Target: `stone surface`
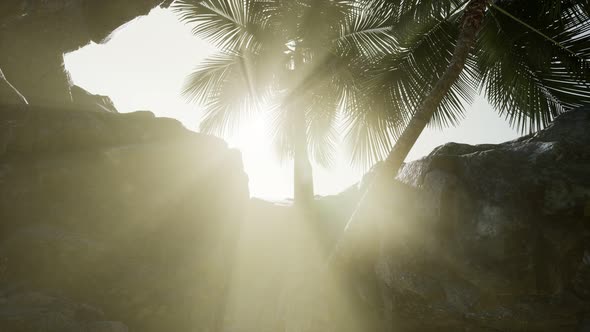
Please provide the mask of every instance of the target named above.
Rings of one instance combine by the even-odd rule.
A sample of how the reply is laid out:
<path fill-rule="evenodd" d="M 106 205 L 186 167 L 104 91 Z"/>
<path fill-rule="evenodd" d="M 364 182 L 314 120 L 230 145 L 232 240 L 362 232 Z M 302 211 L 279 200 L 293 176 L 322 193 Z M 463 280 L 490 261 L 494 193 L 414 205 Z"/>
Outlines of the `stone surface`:
<path fill-rule="evenodd" d="M 0 331 L 126 331 L 126 325 L 132 331 L 188 331 L 189 327 L 200 331 L 215 330 L 224 309 L 227 284 L 233 266 L 234 249 L 244 207 L 248 200 L 247 178 L 243 171 L 240 153 L 228 148 L 221 139 L 188 131 L 176 120 L 155 117 L 151 112 L 120 114 L 86 111 L 48 111 L 34 107 L 26 110 L 1 109 L 0 115 Z M 11 292 L 17 294 L 40 294 L 28 297 L 22 306 L 16 306 Z M 49 320 L 62 322 L 56 327 L 41 327 Z M 80 309 L 83 303 L 99 309 Z M 54 307 L 52 303 L 58 300 L 67 303 Z M 42 325 L 26 325 L 35 321 Z"/>
<path fill-rule="evenodd" d="M 89 332 L 127 332 L 129 331 L 127 327 L 124 323 L 119 322 L 109 321 L 101 321 L 99 322 L 95 322 L 87 324 L 86 329 Z"/>
<path fill-rule="evenodd" d="M 474 146 L 451 143 L 437 148 L 427 157 L 405 165 L 381 206 L 378 221 L 372 228 L 371 240 L 360 246 L 371 255 L 370 264 L 359 267 L 359 279 L 354 282 L 359 301 L 370 308 L 367 320 L 378 326 L 376 330 L 393 331 L 585 331 L 590 311 L 590 135 L 590 108 L 583 108 L 560 115 L 547 129 L 504 144 Z"/>
<path fill-rule="evenodd" d="M 113 30 L 136 17 L 148 14 L 150 10 L 159 5 L 168 6 L 171 1 L 155 0 L 102 0 L 2 0 L 0 4 L 0 67 L 8 79 L 27 99 L 33 105 L 40 105 L 52 108 L 63 109 L 67 107 L 74 109 L 78 106 L 71 106 L 70 82 L 63 68 L 63 54 L 77 49 L 93 41 L 97 43 L 102 42 Z M 12 99 L 0 82 L 0 104 L 9 104 Z"/>
<path fill-rule="evenodd" d="M 327 269 L 326 256 L 358 201 L 361 190 L 356 186 L 339 195 L 318 200 L 318 211 L 311 212 L 249 199 L 239 153 L 230 149 L 220 139 L 187 131 L 176 120 L 155 118 L 149 111 L 126 114 L 7 108 L 0 110 L 0 331 L 143 331 L 253 331 L 351 332 L 370 331 L 584 332 L 590 327 L 590 149 L 590 107 L 561 114 L 549 127 L 535 134 L 497 145 L 446 144 L 421 160 L 405 165 L 397 178 L 379 184 L 380 200 L 370 203 L 371 218 L 359 226 L 360 242 L 352 270 Z M 373 175 L 368 174 L 359 186 L 365 188 Z"/>
<path fill-rule="evenodd" d="M 95 95 L 90 93 L 84 89 L 78 86 L 74 85 L 70 89 L 71 97 L 73 105 L 71 106 L 81 110 L 95 111 L 104 112 L 117 113 L 118 111 L 110 97 L 101 95 Z"/>

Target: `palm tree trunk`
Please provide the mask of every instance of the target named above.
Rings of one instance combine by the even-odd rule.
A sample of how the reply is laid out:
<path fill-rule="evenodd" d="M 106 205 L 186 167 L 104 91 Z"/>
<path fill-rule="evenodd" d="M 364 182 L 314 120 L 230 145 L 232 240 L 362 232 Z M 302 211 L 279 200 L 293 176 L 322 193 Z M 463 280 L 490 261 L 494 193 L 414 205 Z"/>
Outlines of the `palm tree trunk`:
<path fill-rule="evenodd" d="M 443 74 L 436 83 L 415 114 L 389 154 L 383 165 L 377 169 L 371 183 L 364 193 L 346 226 L 344 233 L 329 260 L 337 257 L 343 258 L 357 251 L 356 244 L 360 242 L 367 243 L 368 230 L 351 229 L 360 227 L 360 221 L 366 213 L 376 208 L 373 203 L 382 204 L 388 203 L 378 202 L 385 191 L 376 189 L 392 185 L 393 180 L 411 149 L 426 126 L 431 119 L 442 100 L 459 77 L 466 63 L 468 56 L 476 42 L 476 38 L 482 24 L 486 8 L 490 0 L 470 0 L 465 9 L 461 28 L 451 61 Z M 369 200 L 373 206 L 368 207 Z"/>
<path fill-rule="evenodd" d="M 487 5 L 490 0 L 472 0 L 466 7 L 461 30 L 457 41 L 452 59 L 446 70 L 434 86 L 415 114 L 389 154 L 386 160 L 388 169 L 393 174 L 397 173 L 411 149 L 424 129 L 431 119 L 442 100 L 459 77 L 465 65 L 468 56 L 476 41 L 477 34 L 481 27 Z"/>
<path fill-rule="evenodd" d="M 307 148 L 306 122 L 304 109 L 300 108 L 292 110 L 296 113 L 293 115 L 294 125 L 294 134 L 295 138 L 294 143 L 294 200 L 296 205 L 304 207 L 309 207 L 314 198 L 313 177 L 311 164 Z"/>
<path fill-rule="evenodd" d="M 305 210 L 312 204 L 314 197 L 313 179 L 312 168 L 307 147 L 307 126 L 305 114 L 305 108 L 298 95 L 293 95 L 290 104 L 290 110 L 291 114 L 294 153 L 293 157 L 294 161 L 294 204 L 301 207 Z M 293 83 L 297 85 L 292 87 L 293 91 L 297 91 L 298 85 L 303 83 L 302 77 L 305 64 L 301 53 L 298 49 L 293 53 L 294 67 L 294 78 Z"/>

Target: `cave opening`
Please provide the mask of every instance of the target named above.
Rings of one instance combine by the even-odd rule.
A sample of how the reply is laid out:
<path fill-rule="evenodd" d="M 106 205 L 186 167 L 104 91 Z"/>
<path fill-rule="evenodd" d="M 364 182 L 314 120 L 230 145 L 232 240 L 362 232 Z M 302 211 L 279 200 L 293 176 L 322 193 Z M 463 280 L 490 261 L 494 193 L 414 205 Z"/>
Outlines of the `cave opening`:
<path fill-rule="evenodd" d="M 207 42 L 194 36 L 190 27 L 180 22 L 177 16 L 170 9 L 154 8 L 148 15 L 137 18 L 114 31 L 105 43 L 92 43 L 64 55 L 65 68 L 70 75 L 72 83 L 83 88 L 92 94 L 110 97 L 119 112 L 131 112 L 139 110 L 148 110 L 159 116 L 178 119 L 189 129 L 198 131 L 202 113 L 199 105 L 190 104 L 180 95 L 186 76 L 198 67 L 199 63 L 214 51 L 214 47 Z M 272 142 L 269 114 L 263 113 L 247 117 L 237 132 L 224 138 L 230 146 L 241 150 L 245 169 L 250 179 L 251 196 L 271 200 L 282 200 L 292 196 L 292 165 L 282 162 L 275 152 L 276 148 Z M 345 159 L 345 151 L 341 151 L 338 161 L 333 169 L 317 168 L 315 181 L 318 194 L 323 195 L 335 194 L 345 189 L 359 179 L 362 170 L 352 168 Z"/>

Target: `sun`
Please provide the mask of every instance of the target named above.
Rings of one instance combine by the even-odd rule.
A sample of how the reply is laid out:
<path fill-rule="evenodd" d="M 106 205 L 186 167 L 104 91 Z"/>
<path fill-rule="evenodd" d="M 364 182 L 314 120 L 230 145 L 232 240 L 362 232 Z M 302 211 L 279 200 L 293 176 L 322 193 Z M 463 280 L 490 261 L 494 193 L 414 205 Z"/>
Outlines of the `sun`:
<path fill-rule="evenodd" d="M 95 94 L 109 95 L 120 112 L 130 112 L 138 110 L 150 110 L 158 116 L 172 117 L 180 120 L 187 128 L 198 131 L 201 109 L 184 101 L 179 93 L 187 75 L 196 67 L 201 60 L 213 51 L 212 46 L 192 35 L 190 28 L 181 24 L 169 10 L 155 8 L 149 15 L 130 22 L 113 33 L 109 41 L 103 44 L 92 44 L 64 56 L 65 65 L 74 83 Z M 245 170 L 250 180 L 249 185 L 251 196 L 272 200 L 281 200 L 292 196 L 293 188 L 291 163 L 280 161 L 272 142 L 270 122 L 267 112 L 263 111 L 244 120 L 240 127 L 239 131 L 228 137 L 224 137 L 230 147 L 241 150 Z M 316 166 L 314 170 L 316 191 L 321 195 L 336 193 L 357 181 L 360 173 L 351 170 L 345 162 L 341 166 L 330 170 L 324 170 Z"/>

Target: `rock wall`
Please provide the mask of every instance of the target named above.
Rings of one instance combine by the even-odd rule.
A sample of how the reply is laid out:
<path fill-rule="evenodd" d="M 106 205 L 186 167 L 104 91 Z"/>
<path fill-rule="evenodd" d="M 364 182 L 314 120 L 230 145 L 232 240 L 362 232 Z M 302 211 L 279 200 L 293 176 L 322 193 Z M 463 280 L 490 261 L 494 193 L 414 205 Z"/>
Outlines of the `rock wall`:
<path fill-rule="evenodd" d="M 159 5 L 168 6 L 171 1 L 155 0 L 106 0 L 102 1 L 88 0 L 3 0 L 0 4 L 0 66 L 6 77 L 28 100 L 31 105 L 39 105 L 63 109 L 73 102 L 69 91 L 70 83 L 63 66 L 63 54 L 77 49 L 91 42 L 102 42 L 114 29 L 139 16 L 148 14 L 150 10 Z M 6 104 L 14 101 L 9 92 L 0 82 L 0 104 Z"/>
<path fill-rule="evenodd" d="M 187 131 L 176 120 L 155 118 L 148 112 L 121 114 L 33 109 L 26 110 L 0 109 L 0 331 L 261 331 L 350 332 L 371 331 L 584 332 L 590 328 L 590 131 L 590 108 L 577 109 L 559 116 L 549 127 L 535 134 L 498 145 L 447 144 L 436 149 L 428 157 L 405 165 L 397 178 L 379 188 L 385 191 L 367 222 L 355 259 L 345 270 L 327 269 L 325 256 L 354 207 L 361 191 L 357 186 L 340 195 L 319 200 L 314 214 L 248 199 L 247 182 L 238 152 L 228 149 L 220 139 Z M 242 217 L 249 218 L 245 228 L 240 229 Z"/>
<path fill-rule="evenodd" d="M 122 114 L 90 112 L 59 112 L 33 108 L 27 111 L 0 109 L 0 331 L 127 331 L 127 326 L 133 331 L 214 331 L 223 318 L 227 280 L 231 274 L 237 233 L 248 196 L 247 178 L 243 171 L 239 152 L 229 149 L 222 140 L 186 130 L 180 123 L 172 119 L 156 118 L 149 112 Z"/>
<path fill-rule="evenodd" d="M 361 244 L 362 251 L 370 257 L 368 265 L 356 264 L 356 277 L 352 283 L 358 302 L 364 304 L 370 329 L 377 331 L 588 331 L 590 327 L 590 134 L 590 108 L 586 107 L 560 115 L 549 127 L 535 134 L 502 144 L 474 146 L 454 143 L 443 145 L 423 159 L 405 165 L 394 184 L 389 187 L 388 196 L 372 224 L 371 241 Z M 349 194 L 341 200 L 351 200 Z"/>

